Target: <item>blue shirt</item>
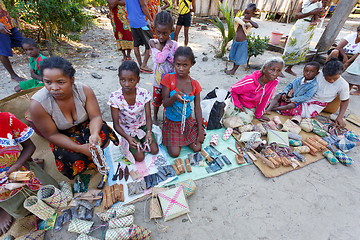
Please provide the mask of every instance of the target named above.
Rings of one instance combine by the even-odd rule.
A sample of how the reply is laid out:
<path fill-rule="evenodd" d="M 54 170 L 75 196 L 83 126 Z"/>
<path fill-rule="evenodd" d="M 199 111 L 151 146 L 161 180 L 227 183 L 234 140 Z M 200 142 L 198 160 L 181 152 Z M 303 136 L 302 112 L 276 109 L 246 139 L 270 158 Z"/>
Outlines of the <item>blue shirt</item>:
<path fill-rule="evenodd" d="M 170 120 L 175 122 L 179 122 L 182 121 L 182 116 L 183 108 L 184 104 L 180 102 L 178 100 L 174 102 L 172 106 L 166 108 L 165 111 L 165 116 Z M 188 118 L 191 114 L 191 107 L 190 103 L 194 100 L 195 96 L 196 95 L 193 95 L 189 97 L 189 95 L 185 93 L 185 96 L 183 96 L 183 99 L 187 100 L 191 100 L 187 103 L 186 110 L 186 118 Z M 176 90 L 172 90 L 170 93 L 170 97 L 174 95 L 176 92 Z"/>
<path fill-rule="evenodd" d="M 317 92 L 318 88 L 318 84 L 316 78 L 316 77 L 312 80 L 308 81 L 303 84 L 301 84 L 302 80 L 304 77 L 298 77 L 286 86 L 285 89 L 280 93 L 283 94 L 287 94 L 292 88 L 294 93 L 292 98 L 290 98 L 291 102 L 302 103 L 309 99 Z"/>
<path fill-rule="evenodd" d="M 148 25 L 147 20 L 146 22 L 146 17 L 141 8 L 141 6 L 139 0 L 125 0 L 125 2 L 127 13 L 128 18 L 130 25 L 131 28 L 141 28 Z"/>

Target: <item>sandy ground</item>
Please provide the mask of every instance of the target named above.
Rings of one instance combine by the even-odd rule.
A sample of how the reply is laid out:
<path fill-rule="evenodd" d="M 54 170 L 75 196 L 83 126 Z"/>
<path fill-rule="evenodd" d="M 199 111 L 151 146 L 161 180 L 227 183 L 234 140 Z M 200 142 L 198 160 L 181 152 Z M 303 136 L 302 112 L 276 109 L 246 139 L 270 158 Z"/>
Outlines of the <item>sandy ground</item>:
<path fill-rule="evenodd" d="M 197 181 L 197 192 L 188 199 L 192 224 L 183 216 L 165 223 L 160 219 L 161 224 L 169 226 L 166 233 L 158 232 L 154 221 L 144 222 L 144 202 L 136 203 L 135 224 L 152 229 L 153 239 L 299 239 L 359 239 L 360 230 L 358 226 L 360 206 L 357 202 L 360 197 L 360 185 L 358 180 L 360 166 L 357 162 L 359 151 L 357 147 L 348 154 L 355 159 L 356 163 L 348 168 L 340 164 L 333 166 L 323 159 L 300 170 L 289 173 L 277 178 L 267 179 L 255 166 L 251 165 L 201 180 Z M 110 21 L 104 16 L 97 20 L 96 26 L 84 32 L 79 43 L 68 43 L 82 49 L 75 50 L 64 46 L 63 51 L 76 68 L 76 80 L 90 85 L 97 96 L 104 120 L 111 121 L 110 111 L 106 103 L 111 92 L 119 88 L 117 72 L 104 69 L 108 66 L 119 67 L 121 58 L 116 48 Z M 199 31 L 198 27 L 190 27 L 190 45 L 195 53 L 197 62 L 191 70 L 191 76 L 199 81 L 203 89 L 202 96 L 216 87 L 228 89 L 245 75 L 254 72 L 253 67 L 247 71 L 241 66 L 235 76 L 224 75 L 225 61 L 214 58 L 215 53 L 212 45 L 216 45 L 220 33 L 210 25 L 209 30 Z M 262 36 L 269 36 L 271 31 L 278 30 L 287 35 L 293 25 L 257 20 L 260 27 L 253 32 Z M 11 81 L 7 72 L 1 64 L 0 69 L 0 98 L 10 95 L 17 84 Z M 30 77 L 30 71 L 27 57 L 20 53 L 11 58 L 15 71 L 22 76 Z M 337 39 L 338 41 L 351 31 L 355 31 L 360 21 L 349 19 Z M 76 235 L 66 231 L 66 225 L 63 230 L 53 236 L 48 232 L 44 239 L 76 239 Z M 263 55 L 250 60 L 251 66 L 259 66 L 269 57 L 282 55 L 278 53 L 266 51 Z M 152 91 L 153 74 L 141 74 L 140 86 Z M 276 92 L 281 91 L 289 81 L 295 78 L 285 72 L 286 80 L 282 78 Z M 359 96 L 351 96 L 349 110 L 357 114 L 356 102 L 360 100 Z M 314 47 L 325 27 L 316 30 L 312 45 Z M 302 74 L 303 64 L 293 68 L 298 75 Z M 94 71 L 104 77 L 99 80 L 90 76 Z M 101 239 L 101 229 L 90 234 Z M 97 53 L 100 57 L 90 58 L 91 53 Z M 95 224 L 101 223 L 98 218 L 94 216 Z M 209 61 L 202 61 L 205 53 Z M 151 58 L 148 65 L 152 67 Z M 233 67 L 231 62 L 227 68 Z M 184 37 L 180 37 L 181 44 Z M 145 218 L 148 220 L 148 212 Z"/>

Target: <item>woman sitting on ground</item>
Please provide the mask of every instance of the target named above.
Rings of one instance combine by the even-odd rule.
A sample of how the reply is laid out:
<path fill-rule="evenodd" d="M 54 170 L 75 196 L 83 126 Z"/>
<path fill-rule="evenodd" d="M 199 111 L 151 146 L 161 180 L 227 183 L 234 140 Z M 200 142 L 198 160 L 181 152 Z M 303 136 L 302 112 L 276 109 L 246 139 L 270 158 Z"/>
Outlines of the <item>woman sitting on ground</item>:
<path fill-rule="evenodd" d="M 89 148 L 99 144 L 101 148 L 105 148 L 111 139 L 118 146 L 118 139 L 112 129 L 103 121 L 98 103 L 95 95 L 93 91 L 89 86 L 80 83 L 76 83 L 74 78 L 75 70 L 70 62 L 60 57 L 52 57 L 45 60 L 40 68 L 40 75 L 42 76 L 45 87 L 32 96 L 30 103 L 30 109 L 31 117 L 36 127 L 49 142 L 54 155 L 57 168 L 63 174 L 70 179 L 86 170 L 88 167 L 93 168 L 92 155 Z"/>
<path fill-rule="evenodd" d="M 284 61 L 280 58 L 274 57 L 265 62 L 261 70 L 256 70 L 253 74 L 245 76 L 245 77 L 230 88 L 231 100 L 225 111 L 225 117 L 234 115 L 240 117 L 243 121 L 246 124 L 250 123 L 254 116 L 261 121 L 269 121 L 269 118 L 263 115 L 268 104 L 275 91 L 278 81 L 278 77 L 280 74 L 284 65 Z"/>

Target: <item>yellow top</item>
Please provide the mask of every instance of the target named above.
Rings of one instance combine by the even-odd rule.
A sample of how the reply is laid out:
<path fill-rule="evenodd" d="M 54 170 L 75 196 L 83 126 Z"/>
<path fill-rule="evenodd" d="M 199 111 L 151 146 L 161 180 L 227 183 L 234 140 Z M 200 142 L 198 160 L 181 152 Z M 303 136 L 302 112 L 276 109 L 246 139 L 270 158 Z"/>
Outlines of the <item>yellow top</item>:
<path fill-rule="evenodd" d="M 189 13 L 190 11 L 191 4 L 192 0 L 179 0 L 178 12 L 181 16 L 182 15 Z"/>

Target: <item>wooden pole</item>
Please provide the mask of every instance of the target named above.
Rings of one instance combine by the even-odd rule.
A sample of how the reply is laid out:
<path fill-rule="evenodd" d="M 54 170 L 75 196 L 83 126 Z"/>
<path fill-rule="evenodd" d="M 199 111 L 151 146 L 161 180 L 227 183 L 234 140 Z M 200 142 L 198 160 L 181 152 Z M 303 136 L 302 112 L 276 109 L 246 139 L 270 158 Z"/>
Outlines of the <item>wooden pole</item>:
<path fill-rule="evenodd" d="M 341 0 L 338 4 L 336 9 L 329 22 L 326 28 L 316 46 L 317 52 L 323 52 L 328 50 L 334 42 L 336 38 L 343 26 L 349 15 L 353 9 L 358 0 Z"/>

